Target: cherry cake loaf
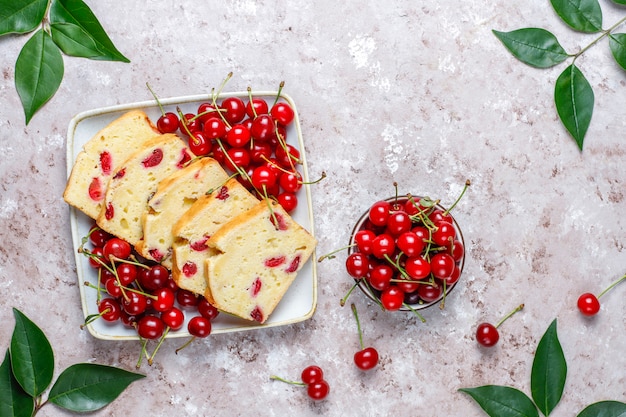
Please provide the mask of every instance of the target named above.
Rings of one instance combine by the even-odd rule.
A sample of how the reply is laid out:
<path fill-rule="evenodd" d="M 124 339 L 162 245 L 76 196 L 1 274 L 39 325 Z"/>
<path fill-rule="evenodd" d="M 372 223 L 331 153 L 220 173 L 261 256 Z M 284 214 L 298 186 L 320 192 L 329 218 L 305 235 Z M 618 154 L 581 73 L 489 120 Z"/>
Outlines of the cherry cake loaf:
<path fill-rule="evenodd" d="M 263 200 L 251 209 L 233 219 L 214 234 L 206 244 L 215 252 L 206 259 L 207 283 L 215 307 L 227 313 L 255 322 L 264 323 L 276 307 L 294 280 L 298 272 L 311 256 L 317 243 L 316 239 L 300 225 L 277 203 L 272 200 Z"/>
<path fill-rule="evenodd" d="M 144 257 L 160 263 L 168 269 L 172 268 L 172 248 L 173 240 L 172 227 L 199 197 L 208 193 L 224 184 L 229 178 L 228 174 L 215 159 L 207 157 L 195 160 L 185 167 L 162 180 L 157 186 L 157 190 L 148 202 L 148 211 L 144 213 L 142 221 L 143 238 L 134 246 L 138 253 Z"/>
<path fill-rule="evenodd" d="M 97 219 L 98 226 L 107 232 L 125 240 L 133 246 L 137 244 L 142 237 L 142 219 L 144 214 L 148 209 L 148 201 L 155 191 L 160 181 L 175 172 L 185 167 L 191 159 L 191 152 L 185 142 L 175 134 L 164 134 L 146 143 L 144 147 L 129 157 L 114 173 L 107 188 L 101 211 Z"/>
<path fill-rule="evenodd" d="M 211 252 L 207 244 L 213 234 L 238 214 L 242 213 L 255 206 L 260 201 L 233 177 L 222 186 L 216 189 L 210 194 L 200 197 L 189 209 L 172 228 L 174 239 L 173 248 L 172 277 L 179 287 L 203 296 L 210 302 L 212 301 L 211 294 L 207 290 L 206 280 L 205 261 Z"/>
<path fill-rule="evenodd" d="M 143 147 L 147 141 L 160 134 L 144 111 L 133 110 L 124 114 L 110 123 L 93 136 L 83 147 L 77 156 L 63 195 L 64 200 L 70 205 L 81 211 L 91 218 L 96 219 L 100 212 L 109 180 L 115 171 L 129 156 Z"/>

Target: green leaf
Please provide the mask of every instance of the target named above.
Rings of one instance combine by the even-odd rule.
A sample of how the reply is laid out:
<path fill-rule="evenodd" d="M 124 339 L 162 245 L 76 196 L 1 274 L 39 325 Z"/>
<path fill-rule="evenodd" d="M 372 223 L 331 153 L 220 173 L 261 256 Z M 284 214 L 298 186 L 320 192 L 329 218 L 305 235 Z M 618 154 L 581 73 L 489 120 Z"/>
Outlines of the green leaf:
<path fill-rule="evenodd" d="M 594 102 L 594 94 L 592 89 L 588 82 L 580 70 L 573 63 L 558 77 L 555 87 L 555 102 L 558 114 L 562 122 L 576 142 L 582 152 L 583 146 L 584 138 L 592 118 Z"/>
<path fill-rule="evenodd" d="M 626 33 L 617 33 L 615 34 L 610 34 L 609 43 L 612 54 L 615 60 L 622 68 L 626 70 Z"/>
<path fill-rule="evenodd" d="M 24 109 L 27 125 L 35 113 L 55 94 L 62 81 L 64 70 L 63 58 L 60 51 L 47 33 L 40 29 L 29 40 L 23 47 L 17 59 L 15 69 L 15 84 Z"/>
<path fill-rule="evenodd" d="M 33 31 L 43 20 L 47 8 L 48 0 L 10 0 L 0 2 L 0 36 L 9 33 L 27 33 Z"/>
<path fill-rule="evenodd" d="M 32 397 L 37 397 L 48 387 L 52 380 L 54 368 L 54 358 L 52 348 L 48 340 L 42 330 L 22 313 L 18 310 L 13 308 L 15 319 L 15 326 L 10 345 L 10 355 L 12 370 L 16 380 L 25 392 Z"/>
<path fill-rule="evenodd" d="M 34 399 L 24 391 L 15 379 L 11 370 L 9 352 L 7 351 L 3 362 L 0 366 L 0 416 L 7 417 L 30 417 L 34 410 Z"/>
<path fill-rule="evenodd" d="M 564 389 L 567 372 L 567 367 L 565 358 L 557 334 L 557 320 L 555 319 L 548 328 L 541 339 L 538 345 L 533 362 L 531 374 L 531 391 L 534 402 L 542 413 L 547 417 L 560 401 Z"/>
<path fill-rule="evenodd" d="M 50 25 L 52 39 L 55 43 L 66 55 L 87 58 L 93 58 L 104 55 L 98 48 L 94 40 L 80 26 L 70 23 L 54 23 Z"/>
<path fill-rule="evenodd" d="M 73 31 L 72 36 L 79 36 L 73 40 L 82 45 L 89 45 L 90 41 L 95 44 L 101 54 L 89 58 L 100 60 L 108 60 L 126 62 L 131 62 L 118 51 L 89 7 L 81 0 L 56 0 L 52 2 L 50 10 L 50 24 L 69 23 L 75 25 L 81 28 L 82 32 Z M 88 39 L 84 38 L 85 35 Z"/>
<path fill-rule="evenodd" d="M 602 30 L 602 11 L 598 0 L 551 0 L 553 8 L 563 21 L 573 29 L 586 33 L 595 33 Z"/>
<path fill-rule="evenodd" d="M 78 412 L 88 412 L 97 410 L 107 405 L 117 398 L 132 382 L 145 377 L 145 375 L 138 374 L 114 367 L 95 364 L 75 364 L 63 371 L 51 389 L 47 400 L 67 410 Z"/>
<path fill-rule="evenodd" d="M 530 398 L 522 392 L 516 389 L 511 387 L 491 385 L 472 388 L 463 388 L 459 391 L 466 393 L 472 397 L 489 416 L 494 417 L 539 417 L 537 409 Z"/>
<path fill-rule="evenodd" d="M 613 0 L 614 3 L 622 5 L 626 5 L 626 0 Z"/>
<path fill-rule="evenodd" d="M 613 401 L 601 401 L 588 406 L 582 411 L 576 417 L 626 417 L 626 404 L 621 402 Z"/>
<path fill-rule="evenodd" d="M 562 62 L 569 57 L 569 56 L 553 34 L 546 30 L 538 28 L 524 28 L 509 32 L 501 32 L 493 30 L 494 34 L 515 57 L 521 61 L 529 65 L 540 68 L 549 68 Z"/>

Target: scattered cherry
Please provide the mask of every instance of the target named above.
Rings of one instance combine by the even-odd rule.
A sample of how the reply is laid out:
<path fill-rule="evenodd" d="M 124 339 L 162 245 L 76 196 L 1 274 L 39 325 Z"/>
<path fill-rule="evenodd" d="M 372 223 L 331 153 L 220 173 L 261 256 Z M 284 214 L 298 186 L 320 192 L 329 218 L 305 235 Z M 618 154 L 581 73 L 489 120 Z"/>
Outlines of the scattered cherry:
<path fill-rule="evenodd" d="M 618 284 L 626 279 L 626 274 L 615 281 L 604 290 L 597 296 L 591 293 L 584 293 L 579 297 L 577 302 L 577 306 L 581 313 L 586 316 L 593 316 L 597 314 L 600 310 L 601 305 L 599 299 L 605 294 Z"/>
<path fill-rule="evenodd" d="M 499 338 L 499 333 L 498 329 L 501 324 L 513 315 L 524 308 L 524 304 L 521 304 L 503 318 L 495 325 L 485 322 L 478 325 L 476 332 L 476 339 L 481 346 L 490 347 L 494 346 L 498 342 Z"/>
<path fill-rule="evenodd" d="M 364 347 L 361 326 L 356 307 L 353 303 L 351 306 L 353 314 L 357 324 L 358 333 L 359 337 L 360 350 L 354 354 L 354 362 L 359 369 L 366 371 L 374 368 L 377 366 L 379 359 L 379 355 L 377 350 L 373 347 Z"/>
<path fill-rule="evenodd" d="M 290 384 L 307 388 L 307 395 L 313 400 L 317 401 L 325 399 L 328 395 L 330 391 L 330 387 L 328 383 L 324 378 L 323 370 L 319 366 L 313 365 L 305 367 L 301 374 L 301 381 L 288 380 L 275 375 L 270 376 L 270 379 L 276 380 Z"/>

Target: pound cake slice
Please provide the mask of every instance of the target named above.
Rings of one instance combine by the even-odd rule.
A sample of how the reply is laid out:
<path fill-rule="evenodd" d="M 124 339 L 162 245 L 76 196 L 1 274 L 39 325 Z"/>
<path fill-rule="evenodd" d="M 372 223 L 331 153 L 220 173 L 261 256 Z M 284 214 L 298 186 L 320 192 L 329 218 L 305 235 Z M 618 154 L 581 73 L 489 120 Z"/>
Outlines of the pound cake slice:
<path fill-rule="evenodd" d="M 155 191 L 159 182 L 171 174 L 183 168 L 191 159 L 191 152 L 184 141 L 175 134 L 167 134 L 158 136 L 147 142 L 143 148 L 133 154 L 119 167 L 110 180 L 105 195 L 101 211 L 96 221 L 99 227 L 111 234 L 125 240 L 133 246 L 137 244 L 142 237 L 143 232 L 141 220 L 144 214 L 148 209 L 148 201 Z"/>
<path fill-rule="evenodd" d="M 210 237 L 233 218 L 255 206 L 260 201 L 235 178 L 231 178 L 222 186 L 216 189 L 210 194 L 202 196 L 197 200 L 172 228 L 174 237 L 172 263 L 172 277 L 179 287 L 204 296 L 210 303 L 212 300 L 211 294 L 207 291 L 205 261 L 211 252 L 207 244 Z"/>
<path fill-rule="evenodd" d="M 124 114 L 110 123 L 92 137 L 83 147 L 77 157 L 67 182 L 63 197 L 66 202 L 84 213 L 95 220 L 100 213 L 107 185 L 113 173 L 130 155 L 143 147 L 145 143 L 160 133 L 143 111 L 133 110 Z"/>
<path fill-rule="evenodd" d="M 228 179 L 228 174 L 215 159 L 207 157 L 198 159 L 182 169 L 170 175 L 158 183 L 156 192 L 148 202 L 148 211 L 144 213 L 142 221 L 143 238 L 134 246 L 138 253 L 144 257 L 160 263 L 170 270 L 172 266 L 171 256 L 173 240 L 172 227 L 199 197 L 225 183 Z"/>
<path fill-rule="evenodd" d="M 298 272 L 307 261 L 313 252 L 317 243 L 316 239 L 300 225 L 277 203 L 271 200 L 264 200 L 245 213 L 238 216 L 214 234 L 206 244 L 215 252 L 206 259 L 207 283 L 213 299 L 213 305 L 223 311 L 248 320 L 264 323 L 283 297 L 294 280 Z"/>

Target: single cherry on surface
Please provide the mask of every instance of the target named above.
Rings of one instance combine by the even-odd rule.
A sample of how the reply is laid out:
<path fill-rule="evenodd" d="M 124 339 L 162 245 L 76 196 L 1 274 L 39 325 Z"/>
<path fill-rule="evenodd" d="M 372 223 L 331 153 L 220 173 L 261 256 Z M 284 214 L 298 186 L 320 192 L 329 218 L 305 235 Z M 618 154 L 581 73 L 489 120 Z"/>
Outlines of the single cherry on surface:
<path fill-rule="evenodd" d="M 495 325 L 485 322 L 478 325 L 476 332 L 476 339 L 479 344 L 485 347 L 491 347 L 497 344 L 499 340 L 499 333 L 498 329 L 500 325 L 513 315 L 524 308 L 524 304 L 521 304 L 503 318 Z"/>
<path fill-rule="evenodd" d="M 580 295 L 577 301 L 577 306 L 580 312 L 585 316 L 591 317 L 596 315 L 600 311 L 601 305 L 599 299 L 605 294 L 618 284 L 626 279 L 626 274 L 620 278 L 615 281 L 611 284 L 597 296 L 591 293 L 587 292 Z"/>
<path fill-rule="evenodd" d="M 354 354 L 354 362 L 356 366 L 360 369 L 365 371 L 370 370 L 376 367 L 379 361 L 379 355 L 377 350 L 373 347 L 365 347 L 363 342 L 363 338 L 362 331 L 358 314 L 356 307 L 353 302 L 351 305 L 352 312 L 356 321 L 359 338 L 360 350 Z"/>

